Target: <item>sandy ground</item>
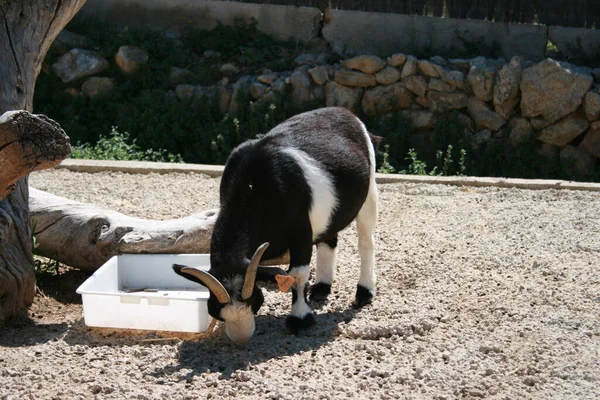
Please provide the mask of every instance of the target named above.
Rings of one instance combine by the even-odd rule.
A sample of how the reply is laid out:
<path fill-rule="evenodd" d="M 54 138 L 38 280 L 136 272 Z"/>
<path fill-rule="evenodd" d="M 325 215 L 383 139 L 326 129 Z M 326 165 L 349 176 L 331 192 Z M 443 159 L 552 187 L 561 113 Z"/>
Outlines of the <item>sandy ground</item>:
<path fill-rule="evenodd" d="M 266 301 L 257 318 L 257 334 L 247 346 L 232 345 L 220 328 L 203 338 L 93 329 L 84 326 L 80 299 L 73 291 L 87 276 L 75 270 L 41 280 L 43 284 L 27 319 L 15 320 L 0 330 L 0 398 L 7 399 L 205 399 L 392 399 L 438 399 L 471 398 L 600 399 L 600 192 L 500 189 L 411 184 L 380 185 L 380 220 L 376 233 L 379 279 L 377 296 L 373 304 L 357 312 L 350 307 L 358 277 L 358 260 L 354 227 L 347 229 L 340 238 L 338 277 L 328 304 L 315 305 L 318 325 L 296 337 L 285 333 L 284 322 L 291 303 L 291 294 L 280 293 L 271 284 L 264 287 Z M 30 180 L 30 186 L 77 200 L 98 203 L 130 215 L 160 219 L 177 217 L 217 206 L 218 181 L 197 175 L 131 175 L 116 173 L 86 174 L 62 170 L 34 173 Z"/>

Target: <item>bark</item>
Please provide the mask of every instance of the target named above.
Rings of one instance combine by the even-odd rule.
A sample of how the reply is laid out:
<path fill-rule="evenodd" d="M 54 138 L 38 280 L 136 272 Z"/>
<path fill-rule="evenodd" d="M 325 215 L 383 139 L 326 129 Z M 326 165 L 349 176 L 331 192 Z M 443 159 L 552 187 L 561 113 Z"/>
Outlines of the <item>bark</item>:
<path fill-rule="evenodd" d="M 126 253 L 169 253 L 173 254 L 186 253 L 209 253 L 210 241 L 218 210 L 209 210 L 183 218 L 161 221 L 134 218 L 96 205 L 81 203 L 31 188 L 30 193 L 30 205 L 32 225 L 37 246 L 34 250 L 36 254 L 51 258 L 73 267 L 92 271 L 98 268 L 114 255 Z M 262 263 L 265 265 L 282 264 L 289 262 L 287 256 Z"/>
<path fill-rule="evenodd" d="M 83 4 L 86 0 L 49 0 L 42 2 L 35 0 L 6 0 L 0 2 L 0 114 L 14 110 L 26 110 L 31 111 L 35 81 L 41 69 L 43 59 L 49 47 L 59 33 Z M 29 226 L 28 193 L 28 181 L 26 175 L 11 184 L 10 195 L 0 195 L 0 323 L 8 317 L 21 313 L 33 300 L 35 285 L 35 276 L 33 267 L 31 234 Z M 0 175 L 5 182 L 14 181 L 14 176 L 10 177 L 6 166 L 8 161 L 4 159 L 6 152 L 1 152 L 0 157 Z M 7 187 L 0 187 L 2 193 L 9 191 Z M 23 154 L 31 154 L 26 149 Z"/>
<path fill-rule="evenodd" d="M 5 198 L 15 187 L 17 181 L 35 170 L 50 168 L 58 164 L 70 155 L 71 149 L 68 137 L 56 122 L 43 115 L 33 115 L 26 111 L 11 111 L 3 114 L 0 118 L 0 199 Z"/>

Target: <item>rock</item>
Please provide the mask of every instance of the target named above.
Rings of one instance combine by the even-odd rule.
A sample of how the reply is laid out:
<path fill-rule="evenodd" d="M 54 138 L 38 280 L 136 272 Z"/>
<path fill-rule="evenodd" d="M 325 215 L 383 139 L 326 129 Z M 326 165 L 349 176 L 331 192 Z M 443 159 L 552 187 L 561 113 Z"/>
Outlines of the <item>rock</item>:
<path fill-rule="evenodd" d="M 233 75 L 239 72 L 239 69 L 235 64 L 231 63 L 225 63 L 219 68 L 219 72 L 226 75 Z"/>
<path fill-rule="evenodd" d="M 429 81 L 428 88 L 430 90 L 434 90 L 440 92 L 450 92 L 455 90 L 455 88 L 447 83 L 446 83 L 439 79 L 435 78 L 434 78 Z"/>
<path fill-rule="evenodd" d="M 272 90 L 269 91 L 264 93 L 259 100 L 259 102 L 264 103 L 275 103 L 277 100 L 279 96 L 277 93 Z"/>
<path fill-rule="evenodd" d="M 510 63 L 501 68 L 497 75 L 493 93 L 493 102 L 497 113 L 505 119 L 509 119 L 512 115 L 519 101 L 519 87 L 521 82 L 522 70 L 522 59 L 519 57 L 513 57 L 510 62 Z"/>
<path fill-rule="evenodd" d="M 297 57 L 294 61 L 295 65 L 300 66 L 314 66 L 323 65 L 327 64 L 327 59 L 328 57 L 326 53 L 315 54 L 313 53 L 305 53 Z"/>
<path fill-rule="evenodd" d="M 418 60 L 413 56 L 408 56 L 404 65 L 402 69 L 401 78 L 403 80 L 409 76 L 415 75 L 417 73 L 418 69 Z"/>
<path fill-rule="evenodd" d="M 530 122 L 532 126 L 535 130 L 540 130 L 550 125 L 551 125 L 551 123 L 543 118 L 538 117 L 536 118 L 530 118 Z"/>
<path fill-rule="evenodd" d="M 169 67 L 169 82 L 174 85 L 186 83 L 193 79 L 193 74 L 190 70 L 182 68 L 174 67 Z"/>
<path fill-rule="evenodd" d="M 433 129 L 436 121 L 435 114 L 429 111 L 421 110 L 405 110 L 400 113 L 410 119 L 413 127 L 418 130 L 428 130 Z"/>
<path fill-rule="evenodd" d="M 589 127 L 589 123 L 585 117 L 579 113 L 576 112 L 571 114 L 552 125 L 547 127 L 542 130 L 538 138 L 542 142 L 562 147 L 568 144 L 572 141 Z"/>
<path fill-rule="evenodd" d="M 52 65 L 52 69 L 57 76 L 65 83 L 71 82 L 80 78 L 96 74 L 108 68 L 109 64 L 107 60 L 98 56 L 91 51 L 80 49 L 73 49 L 60 57 L 55 64 Z"/>
<path fill-rule="evenodd" d="M 60 32 L 50 47 L 57 52 L 63 54 L 73 48 L 84 48 L 88 47 L 88 40 L 85 36 L 75 33 L 69 31 L 65 29 Z"/>
<path fill-rule="evenodd" d="M 217 89 L 218 99 L 219 111 L 221 115 L 225 115 L 229 111 L 232 99 L 232 94 L 229 88 L 225 85 L 219 85 Z"/>
<path fill-rule="evenodd" d="M 400 82 L 395 84 L 386 86 L 380 86 L 366 90 L 366 91 L 362 99 L 362 110 L 368 115 L 381 115 L 393 111 L 405 109 L 409 108 L 413 101 L 414 96 L 406 87 L 403 83 Z"/>
<path fill-rule="evenodd" d="M 374 75 L 362 73 L 363 72 L 344 70 L 337 70 L 334 75 L 334 79 L 336 82 L 345 86 L 354 87 L 369 87 L 376 86 L 376 79 Z"/>
<path fill-rule="evenodd" d="M 600 121 L 595 121 L 591 123 L 590 128 L 591 129 L 600 129 Z"/>
<path fill-rule="evenodd" d="M 312 78 L 313 82 L 315 82 L 317 85 L 322 86 L 327 82 L 329 78 L 328 69 L 326 66 L 316 66 L 318 67 L 310 68 L 308 72 Z"/>
<path fill-rule="evenodd" d="M 553 123 L 573 112 L 582 104 L 583 97 L 593 84 L 593 79 L 591 75 L 579 72 L 568 68 L 551 59 L 547 59 L 529 68 L 523 70 L 521 86 L 521 112 L 524 117 L 532 117 L 541 116 Z"/>
<path fill-rule="evenodd" d="M 93 98 L 101 96 L 107 96 L 114 88 L 115 84 L 113 78 L 103 77 L 90 77 L 82 84 L 81 91 L 89 97 Z"/>
<path fill-rule="evenodd" d="M 271 86 L 273 90 L 277 93 L 282 94 L 285 92 L 288 87 L 288 84 L 285 79 L 280 77 L 281 78 L 279 78 L 272 82 Z"/>
<path fill-rule="evenodd" d="M 204 105 L 211 102 L 216 99 L 217 93 L 217 86 L 194 86 L 194 89 L 192 101 L 192 105 L 196 106 L 199 105 Z"/>
<path fill-rule="evenodd" d="M 326 92 L 324 87 L 322 86 L 318 86 L 314 87 L 309 97 L 310 100 L 313 101 L 324 102 L 326 98 Z"/>
<path fill-rule="evenodd" d="M 521 82 L 522 70 L 522 58 L 514 56 L 509 63 L 502 67 L 498 73 L 496 79 L 496 83 L 494 87 L 494 93 L 493 100 L 494 104 L 501 104 L 512 98 L 518 97 L 519 87 Z"/>
<path fill-rule="evenodd" d="M 518 145 L 530 142 L 534 135 L 534 131 L 532 126 L 528 119 L 524 118 L 517 117 L 509 121 L 509 142 L 514 145 Z"/>
<path fill-rule="evenodd" d="M 309 66 L 305 65 L 296 69 L 290 77 L 290 82 L 292 86 L 292 103 L 296 106 L 301 106 L 310 100 L 312 80 L 311 76 L 308 72 Z"/>
<path fill-rule="evenodd" d="M 401 53 L 397 53 L 387 58 L 387 64 L 393 67 L 397 67 L 401 66 L 406 62 L 407 58 L 407 56 Z"/>
<path fill-rule="evenodd" d="M 592 69 L 591 73 L 595 81 L 600 81 L 600 68 L 596 68 Z"/>
<path fill-rule="evenodd" d="M 308 72 L 309 66 L 304 66 L 298 68 L 294 70 L 290 77 L 290 82 L 293 87 L 298 88 L 310 88 L 312 83 L 312 78 Z"/>
<path fill-rule="evenodd" d="M 187 84 L 180 84 L 182 85 L 177 85 L 175 89 L 175 93 L 178 99 L 182 102 L 186 104 L 187 104 L 191 103 L 194 95 L 195 87 L 195 86 Z"/>
<path fill-rule="evenodd" d="M 149 56 L 147 52 L 140 48 L 135 46 L 121 46 L 115 56 L 115 61 L 118 66 L 123 72 L 127 74 L 132 73 L 137 71 L 144 65 L 148 62 Z"/>
<path fill-rule="evenodd" d="M 468 102 L 469 97 L 466 93 L 461 91 L 448 92 L 444 92 L 428 91 L 427 94 L 427 98 L 429 102 L 430 110 L 433 112 L 445 112 L 454 109 L 458 110 L 466 107 Z"/>
<path fill-rule="evenodd" d="M 596 128 L 594 129 L 590 129 L 585 135 L 583 140 L 580 144 L 580 149 L 584 150 L 596 157 L 600 159 L 600 128 Z"/>
<path fill-rule="evenodd" d="M 583 102 L 583 108 L 586 116 L 589 121 L 596 121 L 600 115 L 600 94 L 596 92 L 587 92 L 584 97 Z"/>
<path fill-rule="evenodd" d="M 458 89 L 464 90 L 465 85 L 465 76 L 463 72 L 456 70 L 442 70 L 440 77 L 444 82 Z"/>
<path fill-rule="evenodd" d="M 596 158 L 591 154 L 586 151 L 570 145 L 566 145 L 560 152 L 560 160 L 561 168 L 570 175 L 575 178 L 587 178 L 594 175 L 595 171 Z"/>
<path fill-rule="evenodd" d="M 258 82 L 268 85 L 270 85 L 278 78 L 278 74 L 274 73 L 268 73 L 260 75 L 256 78 Z"/>
<path fill-rule="evenodd" d="M 419 60 L 418 63 L 418 69 L 421 73 L 427 77 L 432 78 L 436 78 L 440 77 L 440 73 L 441 67 L 438 66 L 434 64 L 427 60 Z"/>
<path fill-rule="evenodd" d="M 488 129 L 484 129 L 474 134 L 471 139 L 471 145 L 473 149 L 477 149 L 483 146 L 487 143 L 492 139 L 492 132 Z"/>
<path fill-rule="evenodd" d="M 428 98 L 424 96 L 417 96 L 415 99 L 415 103 L 422 107 L 423 108 L 428 109 L 430 104 Z"/>
<path fill-rule="evenodd" d="M 390 85 L 400 80 L 401 75 L 400 71 L 396 68 L 389 66 L 376 73 L 375 77 L 376 81 L 379 85 Z"/>
<path fill-rule="evenodd" d="M 493 111 L 481 100 L 472 97 L 468 101 L 467 107 L 469 114 L 474 121 L 478 129 L 485 128 L 489 129 L 492 131 L 498 131 L 506 122 L 505 120 Z"/>
<path fill-rule="evenodd" d="M 436 55 L 429 58 L 429 61 L 440 66 L 447 66 L 448 64 L 448 63 L 444 57 Z"/>
<path fill-rule="evenodd" d="M 519 97 L 510 100 L 500 105 L 494 106 L 494 111 L 504 119 L 509 120 L 515 113 L 518 107 L 519 103 Z"/>
<path fill-rule="evenodd" d="M 468 72 L 471 66 L 471 62 L 469 60 L 465 59 L 449 59 L 448 62 L 451 67 L 464 73 Z"/>
<path fill-rule="evenodd" d="M 478 62 L 472 63 L 472 65 L 467 76 L 467 81 L 470 85 L 476 98 L 484 102 L 491 101 L 493 97 L 493 92 L 494 78 L 496 73 L 496 69 L 494 64 L 486 62 L 484 58 L 484 62 Z"/>
<path fill-rule="evenodd" d="M 457 112 L 459 113 L 456 113 L 457 119 L 460 125 L 461 125 L 465 128 L 465 132 L 473 133 L 475 130 L 475 125 L 472 119 L 467 115 L 461 112 Z"/>
<path fill-rule="evenodd" d="M 403 79 L 403 82 L 409 90 L 419 97 L 424 97 L 426 93 L 427 89 L 427 83 L 424 78 L 418 75 L 413 75 Z"/>
<path fill-rule="evenodd" d="M 231 95 L 231 99 L 228 113 L 234 116 L 237 115 L 238 110 L 240 105 L 238 104 L 239 98 L 241 93 L 247 93 L 249 90 L 249 88 L 253 81 L 253 76 L 242 76 L 233 86 Z"/>
<path fill-rule="evenodd" d="M 355 88 L 349 87 L 330 81 L 325 85 L 326 101 L 326 106 L 330 107 L 333 106 L 337 106 L 344 107 L 354 112 L 358 111 L 364 91 L 364 89 L 359 87 Z"/>
<path fill-rule="evenodd" d="M 341 66 L 347 69 L 352 70 L 357 70 L 366 74 L 374 74 L 379 71 L 386 67 L 386 63 L 380 57 L 371 55 L 362 55 L 341 62 Z"/>
<path fill-rule="evenodd" d="M 253 82 L 250 86 L 249 91 L 251 95 L 254 99 L 258 99 L 261 98 L 270 87 L 266 85 L 259 82 Z"/>

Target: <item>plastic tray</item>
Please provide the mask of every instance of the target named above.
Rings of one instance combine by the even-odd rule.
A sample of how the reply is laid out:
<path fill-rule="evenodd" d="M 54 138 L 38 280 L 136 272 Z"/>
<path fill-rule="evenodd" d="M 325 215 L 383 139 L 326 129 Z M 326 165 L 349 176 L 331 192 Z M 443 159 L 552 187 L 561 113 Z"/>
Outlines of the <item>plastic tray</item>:
<path fill-rule="evenodd" d="M 177 275 L 172 269 L 172 264 L 176 263 L 207 270 L 210 264 L 208 254 L 177 254 L 173 255 L 161 254 L 159 255 L 126 255 L 114 256 L 101 267 L 77 289 L 77 293 L 82 295 L 84 318 L 86 326 L 118 328 L 186 332 L 202 332 L 206 330 L 210 321 L 206 304 L 209 297 L 209 291 L 201 285 Z"/>

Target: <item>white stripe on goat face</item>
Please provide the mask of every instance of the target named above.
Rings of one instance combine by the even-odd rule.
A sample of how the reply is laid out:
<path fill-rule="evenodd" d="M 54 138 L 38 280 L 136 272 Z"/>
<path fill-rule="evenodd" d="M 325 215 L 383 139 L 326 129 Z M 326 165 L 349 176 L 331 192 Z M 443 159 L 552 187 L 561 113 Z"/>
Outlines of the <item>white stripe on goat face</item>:
<path fill-rule="evenodd" d="M 252 336 L 255 330 L 255 318 L 251 308 L 248 305 L 235 301 L 223 307 L 221 311 L 221 317 L 225 322 L 226 333 L 229 338 L 236 343 L 241 344 L 247 342 Z"/>
<path fill-rule="evenodd" d="M 306 180 L 311 190 L 312 200 L 309 216 L 313 234 L 313 241 L 327 230 L 332 215 L 338 204 L 337 198 L 331 175 L 315 160 L 302 150 L 291 148 L 282 150 L 293 158 L 303 171 Z"/>

